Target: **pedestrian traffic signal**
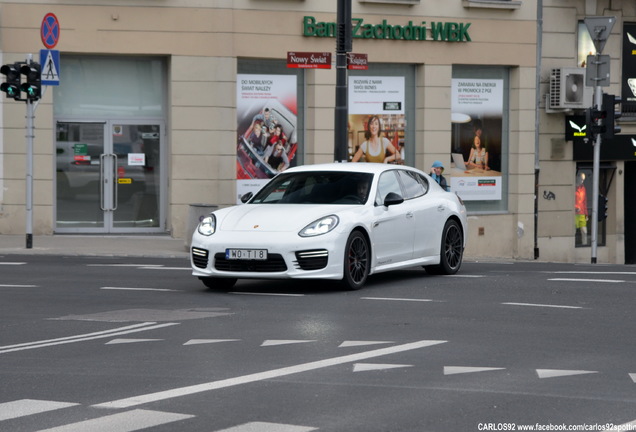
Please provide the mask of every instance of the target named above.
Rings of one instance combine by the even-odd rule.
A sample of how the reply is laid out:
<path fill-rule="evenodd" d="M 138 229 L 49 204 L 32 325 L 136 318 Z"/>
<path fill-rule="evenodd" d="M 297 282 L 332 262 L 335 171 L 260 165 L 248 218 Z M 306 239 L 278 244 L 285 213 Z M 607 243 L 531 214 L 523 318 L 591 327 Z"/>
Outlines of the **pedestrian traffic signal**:
<path fill-rule="evenodd" d="M 604 134 L 606 130 L 605 127 L 605 120 L 607 116 L 607 112 L 603 109 L 597 109 L 597 107 L 593 107 L 586 110 L 586 121 L 587 129 L 590 133 L 590 138 L 595 138 L 599 134 Z"/>
<path fill-rule="evenodd" d="M 615 121 L 622 116 L 622 112 L 620 110 L 616 111 L 615 106 L 616 104 L 620 104 L 622 100 L 621 100 L 620 96 L 617 96 L 609 94 L 603 94 L 603 110 L 607 113 L 604 121 L 605 125 L 605 129 L 602 133 L 603 139 L 613 139 L 614 135 L 621 132 L 621 127 L 616 125 Z"/>
<path fill-rule="evenodd" d="M 26 93 L 27 97 L 30 101 L 34 101 L 38 100 L 41 96 L 41 68 L 40 64 L 35 62 L 31 62 L 30 64 L 26 64 L 22 65 L 20 71 L 26 78 L 26 82 L 22 83 L 20 87 L 22 91 Z"/>
<path fill-rule="evenodd" d="M 600 223 L 601 222 L 607 218 L 608 214 L 607 215 L 608 209 L 608 199 L 606 196 L 599 194 L 598 201 L 598 210 L 597 219 Z"/>
<path fill-rule="evenodd" d="M 5 82 L 0 85 L 0 90 L 6 93 L 7 96 L 16 100 L 20 100 L 21 94 L 21 83 L 20 66 L 17 62 L 16 64 L 9 64 L 3 65 L 0 69 L 1 74 L 5 75 Z"/>

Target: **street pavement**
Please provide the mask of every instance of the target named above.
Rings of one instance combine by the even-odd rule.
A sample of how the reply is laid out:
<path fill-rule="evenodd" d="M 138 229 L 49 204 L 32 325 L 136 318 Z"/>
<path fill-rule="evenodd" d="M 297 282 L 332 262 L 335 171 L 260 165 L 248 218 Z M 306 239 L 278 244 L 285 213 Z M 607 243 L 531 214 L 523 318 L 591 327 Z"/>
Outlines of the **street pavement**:
<path fill-rule="evenodd" d="M 188 258 L 188 247 L 184 239 L 176 239 L 169 236 L 156 235 L 114 236 L 86 235 L 63 235 L 33 236 L 31 249 L 26 247 L 26 235 L 0 235 L 0 255 L 57 255 L 80 256 L 118 256 L 184 258 Z"/>

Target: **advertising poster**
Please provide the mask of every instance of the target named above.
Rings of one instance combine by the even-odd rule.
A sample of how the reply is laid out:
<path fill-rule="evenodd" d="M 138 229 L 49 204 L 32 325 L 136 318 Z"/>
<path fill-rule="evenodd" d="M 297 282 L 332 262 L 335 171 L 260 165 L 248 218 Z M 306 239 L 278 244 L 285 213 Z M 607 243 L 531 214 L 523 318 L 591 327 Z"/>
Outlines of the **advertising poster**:
<path fill-rule="evenodd" d="M 405 131 L 405 77 L 397 77 L 349 76 L 348 89 L 348 127 L 349 133 L 348 146 L 349 160 L 354 162 L 403 163 L 404 159 Z"/>
<path fill-rule="evenodd" d="M 501 200 L 502 190 L 501 157 L 502 152 L 503 114 L 503 80 L 483 79 L 453 79 L 452 83 L 451 122 L 452 120 L 451 169 L 443 174 L 450 178 L 451 191 L 455 192 L 464 200 L 482 201 L 493 200 Z"/>
<path fill-rule="evenodd" d="M 236 163 L 237 175 L 237 204 L 242 196 L 249 192 L 256 193 L 270 178 L 296 164 L 296 155 L 300 149 L 297 140 L 297 79 L 295 75 L 278 75 L 238 74 L 237 79 L 237 141 L 236 145 L 237 159 Z"/>

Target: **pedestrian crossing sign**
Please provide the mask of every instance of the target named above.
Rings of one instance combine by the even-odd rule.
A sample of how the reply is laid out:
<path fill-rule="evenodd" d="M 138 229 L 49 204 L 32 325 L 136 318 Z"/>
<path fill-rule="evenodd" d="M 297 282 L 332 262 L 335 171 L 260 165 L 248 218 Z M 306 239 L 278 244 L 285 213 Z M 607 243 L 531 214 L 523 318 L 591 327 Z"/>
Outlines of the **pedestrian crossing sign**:
<path fill-rule="evenodd" d="M 60 75 L 60 57 L 59 50 L 50 50 L 44 49 L 40 51 L 41 79 L 41 84 L 55 86 L 59 85 Z"/>

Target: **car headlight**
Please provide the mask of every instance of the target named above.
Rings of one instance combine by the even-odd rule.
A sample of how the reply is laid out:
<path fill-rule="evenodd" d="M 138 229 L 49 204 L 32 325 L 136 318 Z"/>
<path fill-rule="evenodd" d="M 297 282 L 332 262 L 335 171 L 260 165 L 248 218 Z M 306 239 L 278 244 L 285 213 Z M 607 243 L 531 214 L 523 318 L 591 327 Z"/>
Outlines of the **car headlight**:
<path fill-rule="evenodd" d="M 337 225 L 339 221 L 338 217 L 334 215 L 331 215 L 315 221 L 308 225 L 299 232 L 299 236 L 304 237 L 308 237 L 320 235 L 325 234 L 333 230 Z"/>
<path fill-rule="evenodd" d="M 209 215 L 202 219 L 198 226 L 197 230 L 201 235 L 209 236 L 215 233 L 216 229 L 216 217 L 213 215 Z"/>

